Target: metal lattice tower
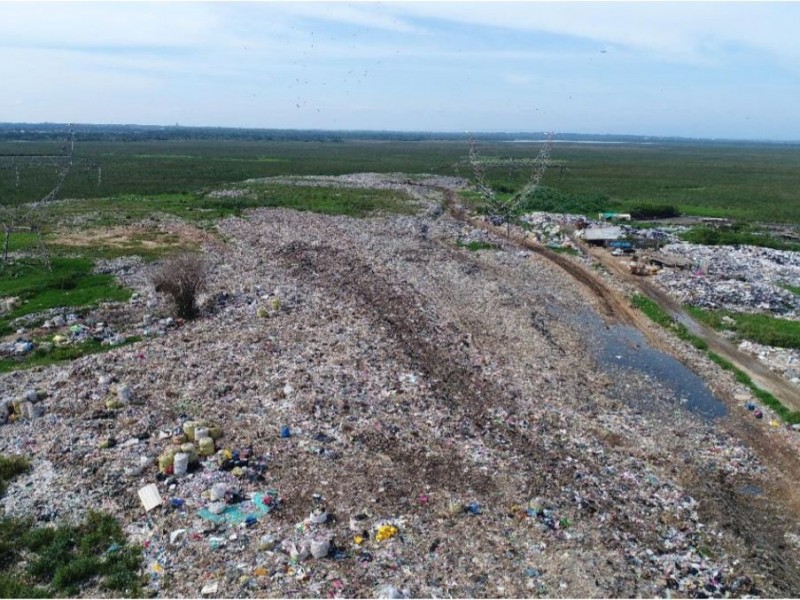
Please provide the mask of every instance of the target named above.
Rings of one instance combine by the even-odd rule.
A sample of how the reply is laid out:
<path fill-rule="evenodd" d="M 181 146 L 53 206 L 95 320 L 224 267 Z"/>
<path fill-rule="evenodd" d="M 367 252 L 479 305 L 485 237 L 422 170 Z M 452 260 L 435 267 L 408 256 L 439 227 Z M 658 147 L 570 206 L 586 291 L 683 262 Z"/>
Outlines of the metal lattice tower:
<path fill-rule="evenodd" d="M 55 171 L 55 182 L 52 188 L 41 198 L 28 203 L 15 204 L 7 203 L 0 197 L 0 225 L 3 230 L 3 264 L 8 263 L 9 243 L 11 234 L 15 232 L 26 232 L 35 233 L 37 240 L 37 247 L 46 265 L 50 268 L 50 256 L 44 243 L 41 228 L 41 214 L 45 206 L 56 199 L 67 177 L 77 164 L 88 173 L 96 169 L 98 186 L 101 181 L 101 170 L 99 165 L 84 159 L 74 157 L 75 141 L 75 132 L 70 125 L 59 154 L 28 154 L 0 155 L 0 169 L 14 169 L 15 188 L 19 189 L 21 184 L 20 170 L 45 167 L 53 167 Z"/>

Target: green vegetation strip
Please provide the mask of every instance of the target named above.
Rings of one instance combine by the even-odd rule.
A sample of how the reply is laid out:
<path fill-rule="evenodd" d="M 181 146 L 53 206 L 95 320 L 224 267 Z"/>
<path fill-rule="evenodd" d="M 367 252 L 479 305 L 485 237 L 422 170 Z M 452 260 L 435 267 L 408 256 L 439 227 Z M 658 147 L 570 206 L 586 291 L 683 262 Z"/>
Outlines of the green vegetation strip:
<path fill-rule="evenodd" d="M 483 241 L 478 240 L 474 240 L 469 242 L 464 242 L 460 240 L 457 240 L 456 245 L 459 247 L 464 248 L 470 251 L 475 252 L 482 250 L 490 250 L 497 249 L 497 247 L 494 243 Z"/>
<path fill-rule="evenodd" d="M 780 286 L 796 295 L 800 295 L 800 286 L 795 286 L 788 284 L 780 284 L 782 285 Z"/>
<path fill-rule="evenodd" d="M 22 301 L 22 305 L 0 316 L 0 336 L 12 332 L 11 322 L 19 317 L 57 307 L 81 307 L 93 305 L 103 301 L 127 301 L 132 292 L 119 286 L 111 274 L 92 274 L 92 261 L 84 258 L 56 258 L 51 261 L 52 268 L 48 270 L 41 262 L 18 262 L 7 265 L 0 265 L 0 297 L 19 297 Z"/>
<path fill-rule="evenodd" d="M 692 243 L 706 245 L 747 245 L 770 248 L 778 250 L 800 251 L 800 244 L 788 242 L 759 231 L 746 224 L 738 224 L 733 226 L 719 228 L 703 226 L 695 227 L 683 233 L 679 237 L 685 241 Z"/>
<path fill-rule="evenodd" d="M 644 313 L 652 320 L 663 327 L 673 331 L 677 334 L 679 338 L 690 343 L 696 348 L 700 350 L 707 350 L 708 346 L 706 342 L 700 338 L 690 333 L 684 325 L 676 321 L 661 308 L 657 303 L 642 295 L 633 295 L 632 304 Z"/>
<path fill-rule="evenodd" d="M 793 424 L 800 423 L 800 411 L 792 411 L 784 406 L 778 399 L 768 392 L 757 387 L 746 373 L 737 368 L 731 363 L 725 359 L 714 353 L 709 351 L 708 354 L 710 359 L 717 363 L 720 367 L 733 373 L 736 380 L 745 385 L 752 391 L 754 395 L 766 405 L 773 409 L 786 423 Z"/>
<path fill-rule="evenodd" d="M 773 409 L 786 423 L 793 424 L 800 423 L 800 411 L 792 411 L 784 406 L 778 399 L 768 392 L 756 386 L 747 374 L 722 357 L 709 350 L 706 342 L 689 333 L 684 326 L 673 319 L 653 301 L 646 297 L 638 294 L 632 297 L 632 304 L 641 310 L 652 320 L 663 327 L 675 331 L 680 338 L 690 342 L 699 349 L 707 351 L 708 357 L 722 368 L 733 373 L 736 380 L 748 387 L 756 397 L 760 399 L 763 403 Z"/>
<path fill-rule="evenodd" d="M 691 315 L 716 330 L 733 330 L 739 338 L 768 346 L 788 348 L 800 348 L 800 322 L 785 319 L 763 314 L 748 314 L 722 310 L 711 311 L 693 307 L 686 307 Z"/>
<path fill-rule="evenodd" d="M 0 373 L 48 365 L 66 361 L 70 361 L 88 355 L 107 351 L 141 341 L 141 336 L 130 336 L 122 344 L 110 345 L 104 345 L 100 342 L 93 339 L 80 343 L 75 343 L 64 346 L 39 347 L 29 354 L 19 357 L 12 357 L 0 359 Z"/>
<path fill-rule="evenodd" d="M 365 217 L 377 214 L 413 214 L 415 207 L 404 193 L 391 190 L 249 183 L 225 188 L 241 195 L 230 197 L 219 197 L 210 193 L 167 193 L 152 195 L 122 195 L 105 198 L 88 198 L 52 204 L 44 215 L 51 230 L 62 224 L 75 221 L 85 228 L 121 226 L 149 219 L 158 220 L 160 215 L 172 215 L 199 225 L 209 225 L 220 219 L 230 216 L 240 216 L 245 209 L 268 207 L 277 207 L 335 215 Z M 141 242 L 170 240 L 131 239 L 134 247 L 118 251 L 117 255 L 142 254 Z M 58 248 L 67 252 L 68 247 Z"/>
<path fill-rule="evenodd" d="M 129 597 L 141 597 L 143 580 L 139 574 L 142 558 L 141 548 L 129 545 L 120 525 L 112 516 L 91 510 L 82 524 L 75 526 L 65 525 L 36 527 L 32 520 L 4 517 L 0 521 L 0 598 L 44 598 L 62 596 L 76 596 L 84 585 L 97 585 L 103 592 L 113 592 Z M 4 493 L 9 482 L 15 477 L 28 471 L 30 467 L 27 459 L 20 456 L 0 456 L 0 494 Z"/>
<path fill-rule="evenodd" d="M 414 208 L 409 202 L 409 198 L 403 193 L 391 190 L 360 188 L 350 188 L 264 184 L 248 184 L 241 189 L 248 191 L 251 197 L 245 199 L 223 200 L 213 201 L 209 199 L 204 200 L 205 203 L 212 203 L 218 208 L 235 207 L 238 211 L 244 208 L 277 207 L 335 215 L 343 215 L 355 217 L 365 217 L 378 213 L 389 213 L 410 214 L 414 212 Z"/>

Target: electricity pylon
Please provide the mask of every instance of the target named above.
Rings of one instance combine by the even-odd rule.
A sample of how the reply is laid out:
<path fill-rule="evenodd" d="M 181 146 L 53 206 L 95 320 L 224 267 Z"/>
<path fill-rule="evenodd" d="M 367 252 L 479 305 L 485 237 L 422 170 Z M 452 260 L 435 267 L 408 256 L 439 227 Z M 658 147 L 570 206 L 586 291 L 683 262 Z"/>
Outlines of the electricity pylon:
<path fill-rule="evenodd" d="M 44 243 L 40 223 L 42 208 L 56 199 L 67 177 L 77 163 L 88 172 L 96 169 L 98 186 L 101 182 L 101 169 L 99 165 L 84 159 L 76 159 L 74 155 L 75 141 L 75 131 L 70 127 L 59 154 L 16 154 L 0 155 L 0 168 L 14 171 L 15 187 L 20 188 L 20 170 L 45 167 L 55 167 L 55 182 L 52 188 L 41 198 L 28 203 L 4 203 L 0 197 L 0 224 L 3 230 L 3 263 L 8 264 L 10 235 L 15 232 L 30 232 L 36 235 L 38 250 L 47 267 L 51 269 L 50 256 Z"/>

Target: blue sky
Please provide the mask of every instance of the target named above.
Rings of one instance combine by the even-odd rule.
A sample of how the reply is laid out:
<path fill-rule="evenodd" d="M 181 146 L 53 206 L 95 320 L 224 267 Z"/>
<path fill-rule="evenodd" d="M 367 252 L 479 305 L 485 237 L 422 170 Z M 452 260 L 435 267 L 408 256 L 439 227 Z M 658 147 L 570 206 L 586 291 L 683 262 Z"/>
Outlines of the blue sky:
<path fill-rule="evenodd" d="M 508 3 L 436 2 L 140 2 L 0 2 L 0 121 L 167 124 L 280 128 L 463 131 L 544 131 L 754 139 L 800 140 L 800 8 L 798 2 L 620 2 L 512 2 Z"/>

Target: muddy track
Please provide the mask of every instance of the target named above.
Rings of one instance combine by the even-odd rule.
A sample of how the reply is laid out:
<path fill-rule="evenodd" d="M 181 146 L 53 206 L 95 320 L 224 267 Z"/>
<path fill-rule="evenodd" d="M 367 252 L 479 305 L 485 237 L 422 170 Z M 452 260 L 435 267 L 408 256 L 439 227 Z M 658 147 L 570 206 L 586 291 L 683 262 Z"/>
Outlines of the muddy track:
<path fill-rule="evenodd" d="M 718 473 L 689 483 L 687 487 L 695 497 L 702 500 L 699 511 L 702 519 L 706 522 L 716 522 L 724 529 L 739 537 L 751 551 L 750 559 L 760 564 L 762 569 L 771 576 L 772 583 L 786 597 L 796 597 L 800 586 L 800 572 L 794 553 L 790 552 L 784 540 L 784 532 L 792 526 L 792 519 L 787 515 L 778 513 L 773 506 L 767 505 L 765 498 L 746 494 L 737 489 L 737 483 L 727 479 Z"/>
<path fill-rule="evenodd" d="M 679 303 L 645 279 L 631 274 L 613 257 L 603 250 L 583 248 L 594 258 L 617 277 L 634 286 L 674 318 L 686 326 L 690 333 L 704 340 L 712 351 L 721 356 L 749 375 L 756 385 L 770 393 L 792 410 L 800 410 L 800 391 L 752 357 L 742 352 L 729 341 L 719 335 L 712 329 L 694 319 Z M 536 253 L 559 267 L 584 286 L 599 301 L 601 310 L 605 316 L 614 318 L 626 324 L 637 326 L 652 344 L 663 347 L 647 328 L 643 326 L 641 314 L 630 306 L 628 301 L 609 287 L 598 277 L 568 258 L 550 250 L 526 236 L 512 233 L 510 240 Z M 481 218 L 471 217 L 455 203 L 455 195 L 451 190 L 439 189 L 445 194 L 445 201 L 451 215 L 459 220 L 468 221 L 474 226 L 508 239 L 505 228 L 493 226 Z"/>
<path fill-rule="evenodd" d="M 594 275 L 576 263 L 523 235 L 513 233 L 509 236 L 504 227 L 491 225 L 484 218 L 470 216 L 463 207 L 457 203 L 455 194 L 452 190 L 445 188 L 436 188 L 444 195 L 446 208 L 452 217 L 463 222 L 468 222 L 472 225 L 503 238 L 509 239 L 515 243 L 536 253 L 565 271 L 574 279 L 588 289 L 593 297 L 599 301 L 601 312 L 607 317 L 612 317 L 627 324 L 633 324 L 638 319 L 629 304 Z"/>

